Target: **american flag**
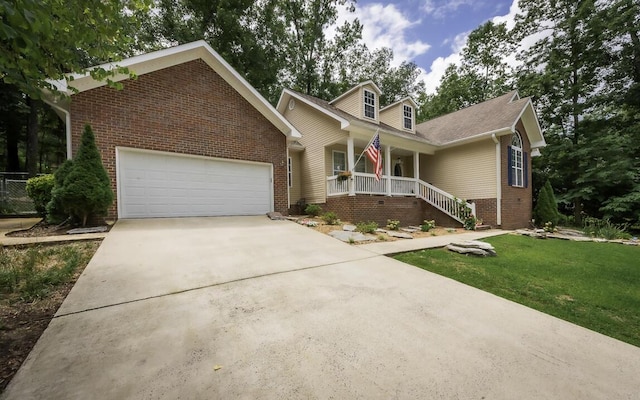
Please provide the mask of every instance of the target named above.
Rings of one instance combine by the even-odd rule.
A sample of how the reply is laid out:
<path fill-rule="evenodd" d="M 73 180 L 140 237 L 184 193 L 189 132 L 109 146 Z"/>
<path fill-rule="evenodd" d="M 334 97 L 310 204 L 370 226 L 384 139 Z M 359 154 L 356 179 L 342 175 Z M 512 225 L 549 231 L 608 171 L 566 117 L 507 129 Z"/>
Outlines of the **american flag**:
<path fill-rule="evenodd" d="M 376 133 L 371 143 L 365 151 L 367 156 L 371 161 L 375 167 L 375 171 L 376 181 L 380 181 L 382 174 L 382 157 L 380 143 L 379 133 Z"/>

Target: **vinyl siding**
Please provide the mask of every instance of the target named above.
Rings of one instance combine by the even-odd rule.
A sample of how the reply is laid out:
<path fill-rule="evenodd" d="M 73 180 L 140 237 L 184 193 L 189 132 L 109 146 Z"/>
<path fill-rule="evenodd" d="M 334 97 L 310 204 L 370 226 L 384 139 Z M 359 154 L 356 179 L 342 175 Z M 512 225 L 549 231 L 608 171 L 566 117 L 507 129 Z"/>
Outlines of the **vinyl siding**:
<path fill-rule="evenodd" d="M 402 119 L 401 119 L 403 103 L 399 103 L 394 106 L 379 113 L 379 117 L 380 121 L 389 125 L 397 129 L 403 130 Z"/>
<path fill-rule="evenodd" d="M 421 179 L 461 199 L 484 199 L 496 197 L 496 154 L 495 145 L 492 140 L 485 140 L 453 148 L 437 151 L 435 155 L 420 155 L 420 175 Z"/>
<path fill-rule="evenodd" d="M 300 155 L 299 180 L 301 184 L 299 197 L 306 199 L 307 204 L 318 203 L 324 203 L 326 196 L 326 165 L 325 146 L 345 139 L 347 133 L 340 130 L 339 122 L 317 111 L 301 101 L 297 100 L 293 110 L 286 109 L 284 116 L 295 127 L 301 132 L 302 138 L 298 141 L 306 148 Z M 291 201 L 298 201 L 293 196 Z"/>
<path fill-rule="evenodd" d="M 344 98 L 333 104 L 335 107 L 348 113 L 356 117 L 361 118 L 363 113 L 362 93 L 362 89 L 357 89 L 359 90 L 354 90 L 354 92 Z"/>
<path fill-rule="evenodd" d="M 290 155 L 292 162 L 292 185 L 290 188 L 290 205 L 295 205 L 302 197 L 302 181 L 301 160 L 302 152 L 296 152 L 290 151 Z"/>

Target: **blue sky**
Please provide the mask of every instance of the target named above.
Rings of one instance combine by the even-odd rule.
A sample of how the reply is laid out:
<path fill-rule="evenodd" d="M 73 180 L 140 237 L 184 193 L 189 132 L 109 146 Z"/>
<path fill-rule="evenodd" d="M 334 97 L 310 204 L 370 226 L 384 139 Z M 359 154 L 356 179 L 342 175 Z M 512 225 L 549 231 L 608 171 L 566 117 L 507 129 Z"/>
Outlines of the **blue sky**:
<path fill-rule="evenodd" d="M 458 63 L 460 59 L 459 54 L 468 34 L 473 30 L 486 21 L 505 22 L 510 26 L 517 9 L 517 0 L 397 0 L 393 1 L 383 0 L 358 0 L 355 14 L 342 13 L 339 22 L 357 17 L 363 25 L 363 37 L 369 48 L 390 47 L 394 52 L 394 64 L 397 65 L 406 60 L 412 60 L 423 70 L 422 79 L 424 79 L 429 93 L 434 91 L 446 67 L 451 63 Z"/>

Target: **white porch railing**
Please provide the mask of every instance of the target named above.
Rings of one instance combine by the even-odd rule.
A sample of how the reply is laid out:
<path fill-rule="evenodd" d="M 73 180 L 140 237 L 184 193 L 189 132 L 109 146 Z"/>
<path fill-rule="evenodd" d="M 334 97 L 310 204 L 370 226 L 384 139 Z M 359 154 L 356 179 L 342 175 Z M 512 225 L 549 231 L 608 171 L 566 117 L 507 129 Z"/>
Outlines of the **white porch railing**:
<path fill-rule="evenodd" d="M 436 187 L 421 180 L 412 178 L 383 176 L 380 181 L 376 181 L 374 174 L 358 173 L 353 173 L 353 177 L 341 180 L 336 176 L 327 177 L 327 195 L 332 196 L 349 194 L 349 184 L 352 178 L 355 194 L 369 194 L 384 195 L 407 196 L 414 196 L 422 199 L 436 208 L 462 223 L 469 214 L 476 215 L 475 203 L 465 202 L 446 192 Z M 388 191 L 387 183 L 390 179 L 390 194 Z M 418 193 L 415 193 L 417 185 Z"/>

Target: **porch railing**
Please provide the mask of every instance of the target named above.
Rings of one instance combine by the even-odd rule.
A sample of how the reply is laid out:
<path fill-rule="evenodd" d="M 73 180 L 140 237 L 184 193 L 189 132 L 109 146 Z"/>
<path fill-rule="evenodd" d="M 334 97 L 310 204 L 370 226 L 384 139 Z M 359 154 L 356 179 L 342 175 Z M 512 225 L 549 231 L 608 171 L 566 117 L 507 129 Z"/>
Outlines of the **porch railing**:
<path fill-rule="evenodd" d="M 377 182 L 374 174 L 358 173 L 353 173 L 353 177 L 341 180 L 336 176 L 327 177 L 327 195 L 332 196 L 349 194 L 349 187 L 350 179 L 353 179 L 354 191 L 355 194 L 391 195 L 398 196 L 414 196 L 420 198 L 459 222 L 464 223 L 465 218 L 470 214 L 476 215 L 475 203 L 465 202 L 446 192 L 434 186 L 419 179 L 400 177 L 394 177 L 384 176 Z M 390 180 L 390 193 L 387 185 Z"/>

